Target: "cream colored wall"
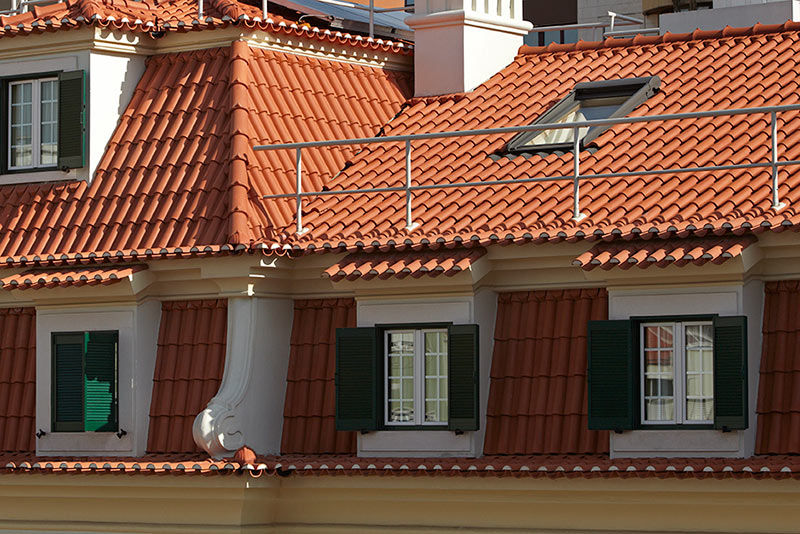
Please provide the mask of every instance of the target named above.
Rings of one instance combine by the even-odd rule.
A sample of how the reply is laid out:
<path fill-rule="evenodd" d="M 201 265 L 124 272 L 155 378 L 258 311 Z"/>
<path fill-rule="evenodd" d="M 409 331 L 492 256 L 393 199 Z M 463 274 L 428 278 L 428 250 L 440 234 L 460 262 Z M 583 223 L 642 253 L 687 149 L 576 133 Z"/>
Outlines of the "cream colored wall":
<path fill-rule="evenodd" d="M 647 533 L 785 533 L 796 532 L 800 519 L 800 485 L 796 480 L 613 478 L 527 478 L 463 476 L 290 476 L 285 478 L 269 475 L 258 478 L 232 473 L 223 475 L 168 475 L 32 474 L 0 475 L 0 532 L 73 532 L 234 533 L 349 534 L 354 532 L 419 533 L 487 533 L 491 532 L 559 534 L 628 532 Z"/>

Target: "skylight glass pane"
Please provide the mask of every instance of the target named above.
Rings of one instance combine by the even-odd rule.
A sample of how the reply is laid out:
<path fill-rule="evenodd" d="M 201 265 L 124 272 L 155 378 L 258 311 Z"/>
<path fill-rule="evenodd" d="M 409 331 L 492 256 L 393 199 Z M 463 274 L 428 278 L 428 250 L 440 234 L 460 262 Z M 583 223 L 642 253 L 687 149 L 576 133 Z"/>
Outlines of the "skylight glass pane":
<path fill-rule="evenodd" d="M 610 118 L 629 97 L 623 97 L 586 99 L 578 100 L 558 117 L 545 122 L 562 124 L 567 123 Z M 574 143 L 574 128 L 565 129 L 555 129 L 543 130 L 523 146 L 539 146 Z M 583 138 L 589 131 L 590 127 L 581 127 L 579 131 L 579 138 Z"/>

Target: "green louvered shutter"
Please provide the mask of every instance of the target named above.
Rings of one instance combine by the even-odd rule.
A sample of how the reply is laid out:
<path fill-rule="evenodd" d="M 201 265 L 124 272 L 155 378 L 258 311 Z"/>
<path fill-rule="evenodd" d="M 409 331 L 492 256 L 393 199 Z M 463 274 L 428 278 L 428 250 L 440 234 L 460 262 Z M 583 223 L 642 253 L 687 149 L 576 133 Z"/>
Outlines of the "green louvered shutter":
<path fill-rule="evenodd" d="M 117 358 L 118 332 L 86 332 L 85 369 L 85 431 L 115 432 L 118 428 L 117 419 Z"/>
<path fill-rule="evenodd" d="M 377 429 L 381 403 L 379 395 L 379 387 L 382 382 L 379 378 L 379 360 L 376 348 L 376 332 L 374 328 L 339 328 L 336 332 L 336 369 L 335 382 L 336 404 L 336 429 L 346 431 L 365 431 Z"/>
<path fill-rule="evenodd" d="M 85 71 L 71 71 L 59 73 L 59 107 L 58 130 L 58 167 L 63 169 L 84 167 L 85 163 L 87 122 L 86 111 L 86 78 Z"/>
<path fill-rule="evenodd" d="M 633 335 L 631 322 L 626 320 L 611 320 L 607 321 L 588 321 L 588 427 L 593 430 L 628 430 L 634 428 L 638 403 L 636 397 L 636 371 L 638 359 L 633 346 Z"/>
<path fill-rule="evenodd" d="M 53 431 L 83 431 L 83 354 L 84 342 L 82 334 L 53 334 L 53 423 L 52 427 Z"/>
<path fill-rule="evenodd" d="M 473 431 L 479 429 L 479 348 L 478 325 L 450 325 L 448 329 L 448 401 L 449 405 L 448 424 L 448 429 L 455 431 Z"/>
<path fill-rule="evenodd" d="M 716 317 L 713 322 L 714 336 L 714 428 L 726 430 L 746 429 L 748 425 L 747 317 L 742 316 Z"/>

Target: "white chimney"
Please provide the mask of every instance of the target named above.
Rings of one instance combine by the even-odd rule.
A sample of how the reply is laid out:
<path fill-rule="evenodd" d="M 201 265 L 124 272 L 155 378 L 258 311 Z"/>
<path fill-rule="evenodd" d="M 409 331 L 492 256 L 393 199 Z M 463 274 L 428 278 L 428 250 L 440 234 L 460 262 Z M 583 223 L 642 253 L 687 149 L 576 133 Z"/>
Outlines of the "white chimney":
<path fill-rule="evenodd" d="M 415 96 L 428 96 L 470 91 L 512 62 L 523 42 L 523 38 L 532 29 L 532 24 L 522 19 L 522 0 L 415 0 L 415 13 L 405 21 L 415 32 Z"/>

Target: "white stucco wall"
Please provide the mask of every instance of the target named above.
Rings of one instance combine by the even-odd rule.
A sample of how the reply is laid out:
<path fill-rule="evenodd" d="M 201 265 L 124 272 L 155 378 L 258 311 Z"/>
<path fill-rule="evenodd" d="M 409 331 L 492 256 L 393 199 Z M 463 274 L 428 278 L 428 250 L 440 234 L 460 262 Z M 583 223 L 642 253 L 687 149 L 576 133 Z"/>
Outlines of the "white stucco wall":
<path fill-rule="evenodd" d="M 42 429 L 47 434 L 36 440 L 36 455 L 88 456 L 102 454 L 137 456 L 145 453 L 149 421 L 149 411 L 157 347 L 157 338 L 160 319 L 160 302 L 150 301 L 142 304 L 79 308 L 75 307 L 37 308 L 36 339 L 37 346 L 36 359 L 36 429 Z M 119 331 L 118 364 L 119 428 L 128 434 L 119 438 L 114 433 L 96 432 L 51 432 L 51 397 L 52 357 L 51 334 L 58 332 L 93 331 L 114 330 Z"/>
<path fill-rule="evenodd" d="M 681 287 L 657 289 L 609 289 L 609 319 L 628 319 L 632 317 L 697 314 L 746 315 L 748 323 L 748 365 L 749 421 L 748 430 L 723 432 L 716 430 L 638 430 L 610 434 L 610 452 L 612 457 L 744 457 L 752 455 L 755 442 L 755 404 L 761 348 L 761 328 L 763 308 L 763 284 L 757 280 L 746 284 L 712 287 Z"/>
<path fill-rule="evenodd" d="M 422 457 L 429 456 L 477 456 L 482 453 L 487 403 L 497 297 L 493 291 L 483 290 L 472 296 L 417 299 L 369 299 L 357 300 L 357 319 L 359 328 L 385 324 L 451 322 L 455 324 L 479 324 L 479 376 L 480 414 L 479 431 L 459 434 L 448 431 L 428 431 L 400 430 L 372 432 L 358 435 L 358 455 L 367 457 L 388 456 Z"/>

